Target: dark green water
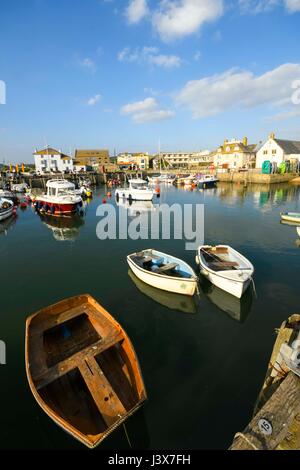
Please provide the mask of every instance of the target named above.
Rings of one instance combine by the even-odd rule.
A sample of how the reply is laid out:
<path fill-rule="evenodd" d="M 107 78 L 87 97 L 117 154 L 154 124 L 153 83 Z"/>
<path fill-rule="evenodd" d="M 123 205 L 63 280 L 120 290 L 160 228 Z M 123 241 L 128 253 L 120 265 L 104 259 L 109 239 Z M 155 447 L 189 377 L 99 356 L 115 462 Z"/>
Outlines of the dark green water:
<path fill-rule="evenodd" d="M 70 241 L 58 241 L 53 232 L 30 208 L 23 212 L 19 208 L 17 221 L 3 234 L 4 224 L 0 225 L 0 282 L 1 296 L 0 319 L 0 337 L 7 345 L 7 364 L 0 366 L 0 402 L 1 410 L 0 433 L 0 448 L 63 449 L 79 449 L 83 447 L 57 427 L 43 412 L 36 403 L 28 387 L 24 365 L 24 333 L 26 317 L 43 307 L 67 297 L 87 292 L 94 296 L 125 328 L 133 343 L 140 362 L 148 394 L 148 402 L 125 424 L 134 449 L 224 449 L 229 446 L 235 433 L 242 430 L 248 422 L 264 378 L 275 338 L 274 329 L 291 314 L 299 311 L 299 285 L 300 249 L 296 243 L 298 238 L 295 227 L 280 224 L 280 210 L 300 211 L 299 197 L 300 188 L 288 185 L 270 187 L 252 186 L 247 189 L 226 184 L 203 193 L 171 188 L 162 190 L 161 202 L 186 204 L 191 203 L 205 203 L 205 238 L 207 243 L 225 243 L 233 246 L 251 260 L 255 267 L 255 281 L 258 299 L 251 299 L 251 293 L 241 303 L 207 286 L 200 290 L 200 299 L 196 306 L 186 300 L 162 295 L 140 284 L 136 285 L 128 274 L 126 255 L 150 246 L 184 259 L 196 269 L 194 252 L 185 251 L 185 242 L 178 240 L 163 241 L 99 240 L 96 236 L 96 208 L 101 202 L 105 189 L 100 189 L 87 210 L 82 225 L 64 234 L 74 238 Z M 121 426 L 96 449 L 128 449 L 129 445 Z"/>

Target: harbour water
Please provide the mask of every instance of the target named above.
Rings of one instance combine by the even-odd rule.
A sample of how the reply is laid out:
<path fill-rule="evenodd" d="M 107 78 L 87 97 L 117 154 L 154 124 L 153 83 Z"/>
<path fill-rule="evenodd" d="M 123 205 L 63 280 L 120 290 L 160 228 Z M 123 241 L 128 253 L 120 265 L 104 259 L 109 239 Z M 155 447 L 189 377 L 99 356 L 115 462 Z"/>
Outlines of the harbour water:
<path fill-rule="evenodd" d="M 154 203 L 205 204 L 205 242 L 212 244 L 222 243 L 231 245 L 246 256 L 254 265 L 257 299 L 251 290 L 241 302 L 204 283 L 200 286 L 200 296 L 194 300 L 170 295 L 144 285 L 128 272 L 126 255 L 150 247 L 172 254 L 186 261 L 196 270 L 194 251 L 185 251 L 185 240 L 112 240 L 100 241 L 96 235 L 97 218 L 96 211 L 107 191 L 105 187 L 96 190 L 94 198 L 87 206 L 84 218 L 71 220 L 43 219 L 29 207 L 25 210 L 18 209 L 18 217 L 0 225 L 0 286 L 1 291 L 0 322 L 0 339 L 6 343 L 6 365 L 0 365 L 1 407 L 0 448 L 49 449 L 78 449 L 83 447 L 55 425 L 36 404 L 27 384 L 24 362 L 25 319 L 30 314 L 61 299 L 82 293 L 90 293 L 122 324 L 132 341 L 140 361 L 148 396 L 145 406 L 125 423 L 130 445 L 122 426 L 106 439 L 97 449 L 188 449 L 226 449 L 231 444 L 234 434 L 244 428 L 251 418 L 255 402 L 262 385 L 275 338 L 274 330 L 290 315 L 299 311 L 300 242 L 295 227 L 280 224 L 280 211 L 300 211 L 299 202 L 300 188 L 291 184 L 266 186 L 250 185 L 246 187 L 222 183 L 217 188 L 203 191 L 187 191 L 173 187 L 161 189 L 161 198 Z"/>

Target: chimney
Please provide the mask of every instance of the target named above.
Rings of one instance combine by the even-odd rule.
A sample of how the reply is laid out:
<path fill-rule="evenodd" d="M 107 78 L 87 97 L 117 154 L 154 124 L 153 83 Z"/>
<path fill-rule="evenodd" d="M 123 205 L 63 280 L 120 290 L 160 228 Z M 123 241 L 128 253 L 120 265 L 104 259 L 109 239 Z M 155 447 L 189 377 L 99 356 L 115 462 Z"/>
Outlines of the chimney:
<path fill-rule="evenodd" d="M 244 137 L 243 141 L 243 145 L 246 146 L 248 145 L 248 138 L 246 137 Z"/>
<path fill-rule="evenodd" d="M 269 135 L 269 139 L 273 139 L 274 141 L 275 137 L 275 133 L 273 132 Z"/>

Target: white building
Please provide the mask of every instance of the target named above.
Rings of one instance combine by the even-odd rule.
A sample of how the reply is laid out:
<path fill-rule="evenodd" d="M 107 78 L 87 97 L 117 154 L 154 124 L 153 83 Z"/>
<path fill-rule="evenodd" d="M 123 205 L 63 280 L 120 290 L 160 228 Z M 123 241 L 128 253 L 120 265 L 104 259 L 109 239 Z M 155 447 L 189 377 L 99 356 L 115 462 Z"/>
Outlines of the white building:
<path fill-rule="evenodd" d="M 74 166 L 72 157 L 64 154 L 60 151 L 49 147 L 38 151 L 37 148 L 34 153 L 35 165 L 36 172 L 41 174 L 46 173 L 56 173 L 73 172 Z"/>
<path fill-rule="evenodd" d="M 262 166 L 265 161 L 269 161 L 274 164 L 276 162 L 277 166 L 286 161 L 290 161 L 291 163 L 300 162 L 300 141 L 296 141 L 284 140 L 275 138 L 275 134 L 273 132 L 269 137 L 267 141 L 261 146 L 257 152 L 256 161 L 256 168 L 262 168 Z"/>
<path fill-rule="evenodd" d="M 245 168 L 251 168 L 255 166 L 256 149 L 256 145 L 254 144 L 249 145 L 247 137 L 242 140 L 233 139 L 231 140 L 224 140 L 224 143 L 218 149 L 214 154 L 213 161 L 216 168 L 238 169 Z"/>
<path fill-rule="evenodd" d="M 154 165 L 157 169 L 159 166 L 159 157 L 162 163 L 162 167 L 167 166 L 171 168 L 189 168 L 196 167 L 200 165 L 206 164 L 208 165 L 213 162 L 213 158 L 211 153 L 209 150 L 197 152 L 161 152 L 160 157 L 157 155 L 155 156 Z"/>

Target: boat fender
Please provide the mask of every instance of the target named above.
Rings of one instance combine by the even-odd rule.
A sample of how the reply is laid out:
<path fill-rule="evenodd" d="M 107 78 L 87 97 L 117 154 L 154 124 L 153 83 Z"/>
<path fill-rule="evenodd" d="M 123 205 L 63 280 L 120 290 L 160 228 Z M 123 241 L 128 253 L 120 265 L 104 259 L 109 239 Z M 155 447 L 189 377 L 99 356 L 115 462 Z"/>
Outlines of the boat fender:
<path fill-rule="evenodd" d="M 83 202 L 81 200 L 79 203 L 79 207 L 82 207 L 83 206 Z"/>
<path fill-rule="evenodd" d="M 129 195 L 129 199 L 131 202 L 132 199 L 132 195 L 130 193 Z"/>
<path fill-rule="evenodd" d="M 116 193 L 116 199 L 118 203 L 119 200 L 119 193 Z"/>
<path fill-rule="evenodd" d="M 55 206 L 51 206 L 50 209 L 51 214 L 54 214 L 55 212 Z"/>
<path fill-rule="evenodd" d="M 45 209 L 46 212 L 48 212 L 50 208 L 48 204 L 46 204 L 44 209 Z"/>

